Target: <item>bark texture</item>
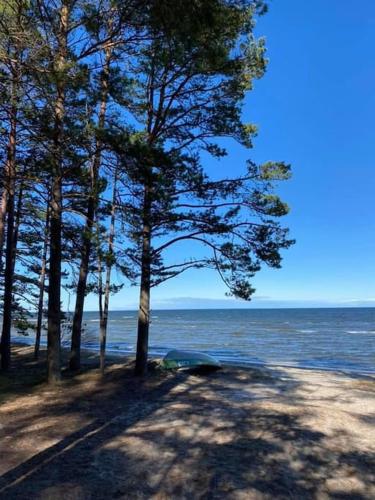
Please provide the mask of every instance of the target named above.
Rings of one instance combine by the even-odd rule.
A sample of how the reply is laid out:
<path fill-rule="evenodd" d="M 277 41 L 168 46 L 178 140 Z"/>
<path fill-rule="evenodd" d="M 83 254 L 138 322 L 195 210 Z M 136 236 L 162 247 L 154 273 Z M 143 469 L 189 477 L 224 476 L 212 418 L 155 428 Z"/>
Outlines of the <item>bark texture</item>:
<path fill-rule="evenodd" d="M 149 328 L 150 316 L 150 301 L 151 257 L 151 205 L 152 201 L 151 194 L 151 186 L 146 184 L 144 192 L 144 201 L 143 206 L 144 210 L 143 217 L 142 248 L 141 273 L 140 296 L 140 303 L 138 317 L 138 323 L 137 346 L 135 373 L 138 375 L 145 375 L 147 371 L 148 349 Z"/>
<path fill-rule="evenodd" d="M 105 356 L 106 346 L 107 330 L 109 307 L 111 275 L 114 254 L 113 249 L 115 233 L 116 200 L 117 171 L 116 173 L 114 181 L 112 205 L 108 242 L 108 256 L 106 268 L 106 274 L 104 296 L 104 307 L 101 307 L 100 326 L 100 370 L 102 374 L 104 374 L 105 366 Z"/>
<path fill-rule="evenodd" d="M 5 182 L 4 181 L 3 191 L 2 191 L 0 207 L 0 271 L 1 273 L 3 264 L 2 262 L 3 258 L 4 240 L 5 230 L 6 218 L 7 208 L 8 196 L 8 192 L 6 188 Z"/>
<path fill-rule="evenodd" d="M 11 95 L 12 103 L 10 109 L 10 124 L 7 155 L 7 159 L 5 173 L 6 208 L 7 216 L 7 224 L 5 258 L 4 285 L 3 322 L 1 340 L 1 368 L 5 371 L 9 370 L 11 361 L 11 343 L 12 307 L 13 284 L 14 278 L 15 246 L 14 228 L 15 208 L 16 163 L 17 131 L 17 109 L 18 67 L 13 70 Z"/>
<path fill-rule="evenodd" d="M 49 241 L 49 206 L 47 206 L 45 228 L 44 236 L 43 249 L 41 261 L 41 267 L 39 279 L 39 290 L 38 309 L 37 318 L 36 333 L 34 349 L 34 359 L 38 359 L 39 355 L 40 343 L 42 326 L 44 301 L 45 285 L 47 270 L 47 260 Z"/>
<path fill-rule="evenodd" d="M 55 71 L 56 77 L 55 123 L 54 144 L 54 156 L 52 164 L 52 181 L 50 211 L 50 263 L 48 309 L 48 344 L 47 351 L 48 383 L 54 384 L 61 379 L 61 298 L 61 240 L 62 218 L 62 151 L 64 135 L 63 123 L 65 110 L 65 86 L 64 75 L 67 58 L 67 40 L 69 17 L 69 8 L 65 1 L 61 7 L 59 29 L 57 36 L 58 46 Z"/>

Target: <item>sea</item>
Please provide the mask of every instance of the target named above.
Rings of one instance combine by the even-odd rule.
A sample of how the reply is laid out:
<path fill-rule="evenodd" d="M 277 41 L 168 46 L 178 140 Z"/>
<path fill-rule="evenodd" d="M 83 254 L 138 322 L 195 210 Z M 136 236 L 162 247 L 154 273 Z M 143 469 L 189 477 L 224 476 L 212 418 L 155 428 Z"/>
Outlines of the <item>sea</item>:
<path fill-rule="evenodd" d="M 171 349 L 198 350 L 209 354 L 224 362 L 252 365 L 274 365 L 375 374 L 375 308 L 319 308 L 300 309 L 236 309 L 156 310 L 152 312 L 150 331 L 150 356 L 161 357 Z M 137 318 L 137 311 L 112 311 L 109 316 L 107 352 L 111 354 L 130 355 L 135 353 Z M 99 320 L 97 312 L 84 312 L 83 347 L 96 352 L 99 347 L 98 338 Z M 63 344 L 69 346 L 70 326 L 68 321 L 63 329 Z M 27 337 L 14 335 L 14 340 L 27 343 L 33 343 L 33 335 L 31 331 Z M 46 337 L 44 332 L 42 343 L 46 343 Z"/>

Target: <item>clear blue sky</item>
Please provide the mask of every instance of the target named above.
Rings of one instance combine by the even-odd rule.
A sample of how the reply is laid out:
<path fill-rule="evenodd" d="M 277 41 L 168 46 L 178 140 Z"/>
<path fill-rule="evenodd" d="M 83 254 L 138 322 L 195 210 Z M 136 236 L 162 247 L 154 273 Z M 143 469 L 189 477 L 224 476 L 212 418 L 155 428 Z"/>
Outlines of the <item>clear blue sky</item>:
<path fill-rule="evenodd" d="M 283 160 L 293 165 L 293 178 L 278 190 L 291 207 L 291 213 L 284 220 L 298 244 L 285 253 L 282 270 L 263 269 L 254 280 L 257 291 L 250 307 L 282 307 L 332 305 L 375 305 L 375 216 L 374 211 L 375 189 L 375 0 L 332 0 L 273 0 L 268 14 L 258 21 L 257 34 L 266 36 L 269 64 L 265 77 L 255 83 L 255 90 L 247 97 L 244 112 L 245 120 L 259 125 L 259 133 L 249 157 L 259 162 L 270 160 Z M 225 288 L 213 272 L 199 270 L 190 272 L 153 290 L 152 304 L 154 308 L 223 307 L 241 307 L 250 305 L 225 299 Z M 208 170 L 219 167 L 224 175 L 227 169 L 240 173 L 249 153 L 234 145 L 229 150 L 229 156 L 218 163 L 209 160 Z M 139 290 L 126 288 L 110 300 L 112 309 L 136 309 Z M 86 310 L 96 309 L 96 297 L 88 297 Z"/>

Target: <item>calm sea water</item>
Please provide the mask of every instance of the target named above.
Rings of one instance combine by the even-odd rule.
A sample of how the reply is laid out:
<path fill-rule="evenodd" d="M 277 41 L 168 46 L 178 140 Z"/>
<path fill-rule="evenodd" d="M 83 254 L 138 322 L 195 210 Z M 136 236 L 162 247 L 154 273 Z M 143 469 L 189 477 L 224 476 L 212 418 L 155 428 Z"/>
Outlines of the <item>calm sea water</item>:
<path fill-rule="evenodd" d="M 340 309 L 301 309 L 193 310 L 153 311 L 150 335 L 150 354 L 161 357 L 172 348 L 197 350 L 209 353 L 223 361 L 257 364 L 264 363 L 325 369 L 375 373 L 375 308 L 345 308 Z M 128 311 L 117 311 L 109 313 L 108 352 L 122 354 L 134 353 L 136 340 L 136 312 Z M 84 346 L 94 350 L 98 349 L 98 334 L 99 322 L 97 313 L 87 312 L 84 316 Z M 69 343 L 68 334 L 64 334 L 64 343 Z M 32 341 L 32 335 L 27 340 Z"/>

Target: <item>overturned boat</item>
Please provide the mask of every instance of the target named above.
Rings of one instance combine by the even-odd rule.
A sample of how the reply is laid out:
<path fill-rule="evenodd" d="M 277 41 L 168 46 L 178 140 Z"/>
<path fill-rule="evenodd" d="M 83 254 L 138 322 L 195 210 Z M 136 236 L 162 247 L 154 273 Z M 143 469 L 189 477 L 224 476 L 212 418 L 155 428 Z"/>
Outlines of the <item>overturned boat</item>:
<path fill-rule="evenodd" d="M 165 356 L 162 361 L 162 366 L 166 369 L 187 368 L 200 368 L 210 370 L 216 370 L 222 367 L 221 366 L 220 362 L 211 356 L 207 354 L 195 351 L 171 350 Z"/>

